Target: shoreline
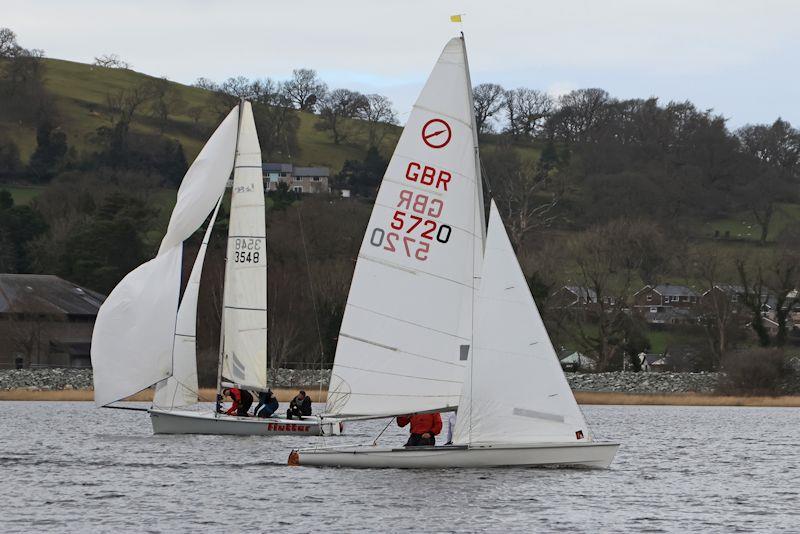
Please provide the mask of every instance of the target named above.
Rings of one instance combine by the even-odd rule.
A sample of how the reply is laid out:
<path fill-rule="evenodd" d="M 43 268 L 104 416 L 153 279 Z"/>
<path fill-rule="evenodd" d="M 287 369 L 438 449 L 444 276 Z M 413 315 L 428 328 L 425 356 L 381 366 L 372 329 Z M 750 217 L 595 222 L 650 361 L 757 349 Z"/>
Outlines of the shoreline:
<path fill-rule="evenodd" d="M 733 396 L 691 393 L 653 394 L 576 391 L 575 396 L 580 405 L 654 405 L 677 406 L 731 406 L 754 407 L 800 407 L 800 396 Z M 93 401 L 93 390 L 59 390 L 39 391 L 24 389 L 0 390 L 0 401 Z M 276 388 L 272 390 L 279 402 L 289 402 L 300 388 Z M 327 391 L 320 392 L 318 388 L 304 388 L 314 402 L 326 402 Z M 146 390 L 125 400 L 127 401 L 148 402 L 152 400 L 152 390 Z M 201 388 L 200 393 L 201 399 L 212 402 L 216 391 L 212 388 Z"/>

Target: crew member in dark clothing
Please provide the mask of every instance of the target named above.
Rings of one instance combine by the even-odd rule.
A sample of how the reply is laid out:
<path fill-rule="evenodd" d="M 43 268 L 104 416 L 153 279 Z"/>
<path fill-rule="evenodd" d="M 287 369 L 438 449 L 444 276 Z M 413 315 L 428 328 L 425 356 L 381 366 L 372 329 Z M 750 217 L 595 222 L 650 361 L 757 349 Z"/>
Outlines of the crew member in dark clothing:
<path fill-rule="evenodd" d="M 410 436 L 404 447 L 423 446 L 435 446 L 435 436 L 441 432 L 442 426 L 441 414 L 437 413 L 404 415 L 397 418 L 397 423 L 399 427 L 404 427 L 410 423 Z"/>
<path fill-rule="evenodd" d="M 291 420 L 294 417 L 300 419 L 304 416 L 310 416 L 312 412 L 312 405 L 310 397 L 306 395 L 305 391 L 300 390 L 297 396 L 294 397 L 290 403 L 290 406 L 287 412 L 287 418 Z"/>
<path fill-rule="evenodd" d="M 248 391 L 235 388 L 227 388 L 223 390 L 223 395 L 229 395 L 233 400 L 232 405 L 226 412 L 227 415 L 235 415 L 247 418 L 249 409 L 252 405 L 254 399 L 251 393 Z"/>
<path fill-rule="evenodd" d="M 277 400 L 270 389 L 265 392 L 259 392 L 259 402 L 254 411 L 254 415 L 261 418 L 266 418 L 271 417 L 274 412 L 278 410 L 279 404 Z"/>

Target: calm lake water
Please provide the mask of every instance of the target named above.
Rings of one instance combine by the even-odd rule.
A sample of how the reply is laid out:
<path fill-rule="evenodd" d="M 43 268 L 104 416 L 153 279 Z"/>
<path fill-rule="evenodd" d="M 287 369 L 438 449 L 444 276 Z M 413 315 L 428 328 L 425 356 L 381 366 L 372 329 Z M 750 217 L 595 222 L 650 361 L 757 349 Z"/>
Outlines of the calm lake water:
<path fill-rule="evenodd" d="M 0 531 L 119 532 L 264 532 L 442 531 L 631 532 L 800 532 L 800 514 L 797 428 L 799 409 L 761 408 L 588 406 L 583 408 L 597 437 L 619 439 L 624 443 L 609 470 L 506 469 L 484 470 L 362 470 L 291 468 L 285 465 L 290 448 L 312 444 L 318 439 L 192 436 L 153 436 L 146 413 L 95 409 L 91 403 L 2 402 L 0 422 Z M 328 440 L 337 444 L 371 441 L 386 421 L 350 423 L 346 436 Z M 402 444 L 406 433 L 392 425 L 380 442 Z"/>

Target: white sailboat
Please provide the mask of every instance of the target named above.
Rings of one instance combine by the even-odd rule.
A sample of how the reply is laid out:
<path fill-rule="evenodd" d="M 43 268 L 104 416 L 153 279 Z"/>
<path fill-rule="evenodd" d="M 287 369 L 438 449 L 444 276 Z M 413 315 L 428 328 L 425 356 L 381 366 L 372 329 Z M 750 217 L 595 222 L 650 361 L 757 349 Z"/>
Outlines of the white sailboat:
<path fill-rule="evenodd" d="M 491 206 L 488 233 L 484 244 L 482 195 L 469 73 L 463 37 L 449 41 L 414 107 L 382 183 L 357 264 L 335 359 L 327 412 L 350 417 L 375 417 L 458 409 L 453 446 L 390 448 L 374 445 L 292 450 L 290 465 L 367 467 L 470 467 L 564 465 L 608 467 L 619 445 L 594 441 L 565 378 L 494 202 Z M 401 214 L 407 191 L 438 200 L 436 228 L 451 227 L 450 240 L 430 242 L 424 258 L 386 249 L 375 236 L 419 237 L 417 228 L 431 217 L 412 228 Z M 448 181 L 447 189 L 434 189 L 442 172 Z M 433 172 L 409 173 L 410 165 Z"/>
<path fill-rule="evenodd" d="M 128 274 L 111 293 L 99 312 L 93 333 L 92 348 L 96 405 L 106 406 L 154 385 L 156 389 L 152 406 L 149 410 L 154 433 L 185 433 L 259 435 L 294 434 L 305 435 L 338 434 L 342 428 L 337 421 L 322 422 L 317 418 L 294 419 L 239 417 L 187 409 L 198 402 L 196 350 L 197 305 L 204 258 L 226 183 L 233 172 L 218 374 L 218 394 L 222 387 L 236 387 L 253 391 L 265 391 L 267 387 L 267 327 L 265 214 L 260 149 L 250 103 L 243 101 L 224 120 L 203 148 L 182 182 L 168 228 L 156 257 Z M 179 300 L 183 244 L 202 224 L 213 208 L 213 212 L 183 295 Z"/>

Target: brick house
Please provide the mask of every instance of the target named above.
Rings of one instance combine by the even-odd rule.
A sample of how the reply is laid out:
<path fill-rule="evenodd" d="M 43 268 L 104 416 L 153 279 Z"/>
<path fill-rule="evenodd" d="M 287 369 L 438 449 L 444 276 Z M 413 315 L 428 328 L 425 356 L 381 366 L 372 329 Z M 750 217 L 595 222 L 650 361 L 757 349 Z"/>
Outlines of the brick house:
<path fill-rule="evenodd" d="M 305 167 L 295 166 L 290 163 L 263 163 L 262 168 L 266 192 L 276 190 L 280 182 L 286 183 L 290 191 L 298 193 L 317 194 L 330 193 L 330 170 L 326 167 Z"/>
<path fill-rule="evenodd" d="M 701 304 L 710 304 L 716 302 L 720 302 L 727 301 L 737 309 L 741 309 L 741 296 L 744 292 L 744 289 L 740 286 L 729 284 L 716 284 L 710 289 L 704 292 L 701 297 Z"/>
<path fill-rule="evenodd" d="M 700 303 L 700 295 L 689 287 L 670 284 L 660 284 L 655 286 L 647 285 L 633 295 L 633 310 L 644 318 L 650 324 L 677 324 L 690 322 L 693 320 L 694 312 Z"/>
<path fill-rule="evenodd" d="M 105 296 L 52 275 L 0 274 L 0 368 L 45 367 L 91 367 L 90 350 L 92 333 L 96 316 Z"/>

